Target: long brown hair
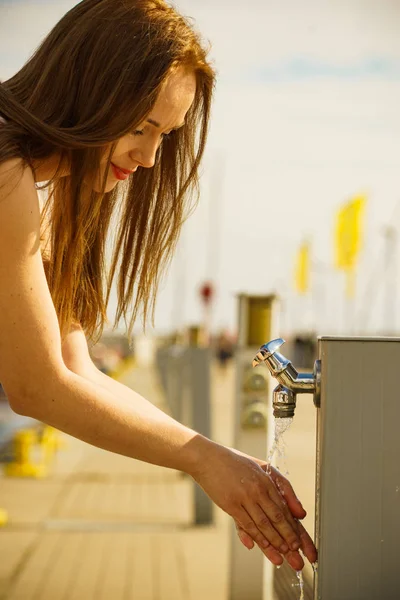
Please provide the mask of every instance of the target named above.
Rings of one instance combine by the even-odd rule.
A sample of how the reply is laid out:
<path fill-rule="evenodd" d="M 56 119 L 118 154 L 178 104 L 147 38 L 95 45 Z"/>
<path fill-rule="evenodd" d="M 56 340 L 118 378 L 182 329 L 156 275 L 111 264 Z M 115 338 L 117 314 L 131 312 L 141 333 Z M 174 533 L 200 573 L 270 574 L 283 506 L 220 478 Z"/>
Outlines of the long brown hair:
<path fill-rule="evenodd" d="M 131 311 L 128 333 L 130 338 L 135 319 L 141 313 L 144 323 L 150 313 L 153 319 L 155 298 L 160 278 L 171 257 L 183 222 L 198 196 L 198 170 L 206 142 L 215 73 L 207 60 L 207 52 L 190 23 L 162 0 L 83 0 L 62 18 L 19 72 L 0 85 L 0 114 L 8 123 L 0 129 L 0 162 L 19 156 L 27 166 L 57 153 L 70 165 L 71 176 L 55 177 L 47 184 L 49 195 L 42 213 L 42 226 L 45 220 L 51 224 L 51 261 L 45 260 L 46 275 L 63 334 L 73 322 L 78 321 L 91 339 L 98 339 L 107 321 L 106 309 L 112 283 L 117 272 L 118 305 L 114 326 Z M 186 118 L 185 126 L 164 139 L 158 151 L 154 168 L 140 169 L 132 176 L 129 184 L 119 184 L 110 192 L 95 192 L 82 182 L 89 176 L 96 178 L 105 147 L 109 147 L 107 170 L 116 141 L 137 126 L 152 109 L 162 85 L 173 69 L 180 65 L 193 70 L 197 81 L 195 98 Z M 118 219 L 111 264 L 107 267 L 106 240 L 114 214 Z"/>

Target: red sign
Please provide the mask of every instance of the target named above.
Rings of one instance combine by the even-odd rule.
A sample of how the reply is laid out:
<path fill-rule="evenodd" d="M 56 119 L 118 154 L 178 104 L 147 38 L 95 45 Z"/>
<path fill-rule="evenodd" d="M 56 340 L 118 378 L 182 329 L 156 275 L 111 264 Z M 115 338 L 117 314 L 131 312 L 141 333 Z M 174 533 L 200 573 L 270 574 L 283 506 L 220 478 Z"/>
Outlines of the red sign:
<path fill-rule="evenodd" d="M 200 290 L 200 294 L 204 304 L 209 304 L 211 301 L 214 295 L 214 288 L 211 282 L 206 282 L 201 286 Z"/>

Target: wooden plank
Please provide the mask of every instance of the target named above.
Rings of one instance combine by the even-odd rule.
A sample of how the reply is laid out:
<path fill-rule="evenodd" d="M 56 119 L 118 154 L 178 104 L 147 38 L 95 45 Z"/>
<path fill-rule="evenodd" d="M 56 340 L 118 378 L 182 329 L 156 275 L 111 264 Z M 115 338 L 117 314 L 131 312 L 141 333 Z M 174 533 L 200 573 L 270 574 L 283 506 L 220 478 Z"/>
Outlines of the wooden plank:
<path fill-rule="evenodd" d="M 185 531 L 179 535 L 187 573 L 187 580 L 189 584 L 189 600 L 203 600 L 207 598 L 218 600 L 227 600 L 228 590 L 228 578 L 229 556 L 228 533 L 229 529 L 224 526 Z"/>
<path fill-rule="evenodd" d="M 173 503 L 174 511 L 174 522 L 182 524 L 192 524 L 194 521 L 194 484 L 190 477 L 180 477 L 176 484 L 170 487 L 171 493 L 171 502 Z"/>
<path fill-rule="evenodd" d="M 64 518 L 66 517 L 71 518 L 74 514 L 74 510 L 78 502 L 81 495 L 82 487 L 82 483 L 71 483 L 70 485 L 66 486 L 63 494 L 53 512 L 53 518 Z"/>
<path fill-rule="evenodd" d="M 154 558 L 156 565 L 158 593 L 157 597 L 163 600 L 191 600 L 190 596 L 187 567 L 181 541 L 176 534 L 171 534 L 167 536 L 156 536 L 154 546 Z"/>
<path fill-rule="evenodd" d="M 131 499 L 132 490 L 134 486 L 131 482 L 121 486 L 120 495 L 120 499 L 119 510 L 121 518 L 126 521 L 130 518 L 130 519 L 134 520 L 135 516 L 134 507 L 132 504 Z"/>
<path fill-rule="evenodd" d="M 46 518 L 52 510 L 62 488 L 63 482 L 40 481 L 29 479 L 17 479 L 4 477 L 0 479 L 1 487 L 0 506 L 9 513 L 9 521 L 15 524 L 35 524 Z"/>
<path fill-rule="evenodd" d="M 144 488 L 143 484 L 132 484 L 130 492 L 130 496 L 129 500 L 130 504 L 130 512 L 132 519 L 139 523 L 140 519 L 143 512 L 144 503 L 143 492 L 143 488 Z"/>
<path fill-rule="evenodd" d="M 43 600 L 40 595 L 41 584 L 46 575 L 47 569 L 50 568 L 55 555 L 57 554 L 61 534 L 56 531 L 51 533 L 43 534 L 38 538 L 37 543 L 32 553 L 27 559 L 25 564 L 21 566 L 21 570 L 19 575 L 9 590 L 6 596 L 7 600 L 35 600 L 39 598 Z"/>
<path fill-rule="evenodd" d="M 128 585 L 129 560 L 128 551 L 131 536 L 129 533 L 120 533 L 116 534 L 107 535 L 106 550 L 103 557 L 102 575 L 97 592 L 96 600 L 124 599 L 127 593 Z"/>
<path fill-rule="evenodd" d="M 127 552 L 128 566 L 127 577 L 126 594 L 123 600 L 161 600 L 163 597 L 157 594 L 157 574 L 155 570 L 155 564 L 153 547 L 154 543 L 154 536 L 146 534 L 139 534 L 131 537 Z"/>
<path fill-rule="evenodd" d="M 191 523 L 193 508 L 192 490 L 193 484 L 191 480 L 179 477 L 174 480 L 168 480 L 152 478 L 141 484 L 125 484 L 118 481 L 96 482 L 91 481 L 74 483 L 66 488 L 66 494 L 53 511 L 51 517 L 58 519 L 71 519 L 108 522 L 113 521 L 126 521 L 144 523 Z"/>
<path fill-rule="evenodd" d="M 79 567 L 82 558 L 83 534 L 75 532 L 64 532 L 59 538 L 56 549 L 51 558 L 51 562 L 47 564 L 47 568 L 44 570 L 45 575 L 40 584 L 35 600 L 53 600 L 56 598 L 60 600 L 69 598 L 70 589 L 74 582 L 76 571 Z"/>
<path fill-rule="evenodd" d="M 67 600 L 97 600 L 97 594 L 100 587 L 105 549 L 108 539 L 107 533 L 85 533 L 83 541 L 81 555 L 81 560 L 74 574 L 74 580 L 71 585 L 70 594 Z"/>
<path fill-rule="evenodd" d="M 17 576 L 20 565 L 23 566 L 24 562 L 27 558 L 30 549 L 39 535 L 35 532 L 29 531 L 10 531 L 6 529 L 0 532 L 0 546 L 1 550 L 0 569 L 0 599 L 11 585 L 13 577 Z"/>
<path fill-rule="evenodd" d="M 168 517 L 170 513 L 170 507 L 165 505 L 164 495 L 165 489 L 161 480 L 153 480 L 152 482 L 147 484 L 147 503 L 146 510 L 148 522 L 168 522 Z"/>

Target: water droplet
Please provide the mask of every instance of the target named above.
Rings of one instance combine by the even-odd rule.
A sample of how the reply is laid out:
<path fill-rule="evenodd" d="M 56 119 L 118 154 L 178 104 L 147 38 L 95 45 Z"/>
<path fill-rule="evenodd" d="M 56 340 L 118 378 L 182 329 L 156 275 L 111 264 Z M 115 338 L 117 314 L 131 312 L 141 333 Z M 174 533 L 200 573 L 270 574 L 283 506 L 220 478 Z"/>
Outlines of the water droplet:
<path fill-rule="evenodd" d="M 300 598 L 299 600 L 304 600 L 304 583 L 302 571 L 301 570 L 296 572 L 297 577 L 299 582 L 298 585 L 299 586 L 301 591 Z"/>
<path fill-rule="evenodd" d="M 395 490 L 397 494 L 400 490 L 400 486 L 396 486 Z"/>
<path fill-rule="evenodd" d="M 318 570 L 318 564 L 316 561 L 315 563 L 311 563 L 312 568 L 314 573 L 316 573 Z"/>

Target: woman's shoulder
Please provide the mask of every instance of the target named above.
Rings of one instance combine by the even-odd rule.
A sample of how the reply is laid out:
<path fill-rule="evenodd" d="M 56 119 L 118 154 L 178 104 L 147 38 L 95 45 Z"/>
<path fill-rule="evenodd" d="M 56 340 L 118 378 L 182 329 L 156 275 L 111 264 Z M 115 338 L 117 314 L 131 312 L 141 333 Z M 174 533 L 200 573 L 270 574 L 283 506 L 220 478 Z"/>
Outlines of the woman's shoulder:
<path fill-rule="evenodd" d="M 26 194 L 29 189 L 30 193 L 35 192 L 35 183 L 32 171 L 21 158 L 11 158 L 0 163 L 0 200 L 5 198 L 11 194 L 9 193 L 17 193 Z"/>
<path fill-rule="evenodd" d="M 21 205 L 25 208 L 29 205 L 29 197 L 37 205 L 40 213 L 42 212 L 45 202 L 45 198 L 36 190 L 35 181 L 31 169 L 25 165 L 22 159 L 12 159 L 0 163 L 0 216 L 1 214 L 1 202 L 6 201 L 8 197 L 13 201 L 21 201 Z M 40 225 L 40 242 L 43 258 L 50 261 L 51 255 L 50 232 L 51 226 L 48 218 L 42 218 Z"/>

